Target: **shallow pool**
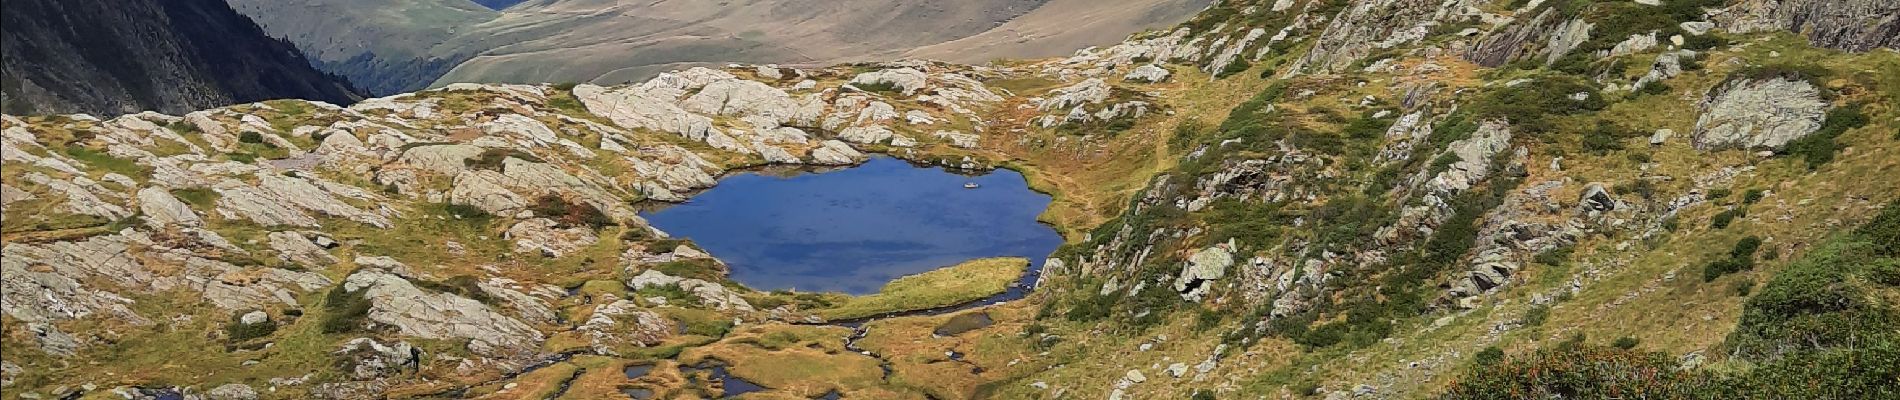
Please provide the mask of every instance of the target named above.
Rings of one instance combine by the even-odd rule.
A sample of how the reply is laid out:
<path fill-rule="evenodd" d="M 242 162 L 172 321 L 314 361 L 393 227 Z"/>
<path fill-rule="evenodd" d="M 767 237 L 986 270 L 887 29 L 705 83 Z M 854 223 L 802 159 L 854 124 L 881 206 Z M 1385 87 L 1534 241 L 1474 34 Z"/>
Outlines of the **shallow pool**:
<path fill-rule="evenodd" d="M 731 266 L 733 279 L 758 290 L 840 291 L 855 294 L 874 293 L 889 280 L 981 257 L 1014 256 L 1030 258 L 1039 269 L 1044 257 L 1062 243 L 1058 233 L 1035 219 L 1050 204 L 1050 197 L 1030 190 L 1021 174 L 1004 169 L 978 176 L 958 175 L 939 168 L 920 167 L 890 157 L 876 157 L 859 166 L 822 172 L 807 170 L 772 170 L 744 173 L 722 179 L 719 185 L 693 197 L 689 202 L 642 213 L 653 225 L 677 237 L 689 238 Z M 965 188 L 966 183 L 976 183 L 979 188 Z"/>

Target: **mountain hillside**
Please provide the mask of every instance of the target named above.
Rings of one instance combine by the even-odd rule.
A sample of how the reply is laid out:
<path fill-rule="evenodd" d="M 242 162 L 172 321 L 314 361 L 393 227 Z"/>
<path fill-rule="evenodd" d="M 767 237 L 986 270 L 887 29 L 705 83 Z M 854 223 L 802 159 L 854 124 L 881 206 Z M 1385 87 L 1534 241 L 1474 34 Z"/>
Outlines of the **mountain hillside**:
<path fill-rule="evenodd" d="M 488 8 L 496 10 L 500 10 L 523 2 L 526 0 L 475 0 L 476 3 Z"/>
<path fill-rule="evenodd" d="M 1690 0 L 1656 3 L 1580 0 L 1224 0 L 1181 24 L 1059 58 L 1001 61 L 981 66 L 917 60 L 813 66 L 738 65 L 668 71 L 632 84 L 457 84 L 340 106 L 287 99 L 174 114 L 0 116 L 0 241 L 0 385 L 19 398 L 115 398 L 846 399 L 1491 399 L 1608 398 L 1887 399 L 1900 391 L 1900 179 L 1900 53 L 1893 30 L 1900 8 L 1884 0 Z M 725 175 L 754 167 L 850 166 L 878 154 L 959 170 L 1015 169 L 1055 201 L 1041 218 L 1067 239 L 1039 271 L 1024 272 L 1022 259 L 980 259 L 897 280 L 876 295 L 755 290 L 732 280 L 720 255 L 649 226 L 636 209 L 658 202 L 684 202 Z M 1027 276 L 1027 297 L 997 304 L 981 300 Z"/>
<path fill-rule="evenodd" d="M 297 98 L 347 104 L 360 97 L 345 80 L 315 71 L 293 45 L 266 36 L 253 22 L 216 0 L 59 1 L 43 0 L 8 0 L 0 4 L 4 11 L 0 16 L 0 48 L 6 56 L 0 62 L 0 108 L 9 113 L 85 113 L 107 116 L 150 110 L 177 113 L 230 104 L 282 98 Z"/>
<path fill-rule="evenodd" d="M 328 0 L 306 1 L 267 0 L 226 0 L 232 7 L 253 19 L 274 37 L 286 38 L 308 55 L 320 69 L 346 77 L 371 93 L 385 95 L 424 88 L 443 73 L 474 54 L 441 51 L 436 47 L 478 23 L 496 18 L 500 13 L 467 0 Z"/>
<path fill-rule="evenodd" d="M 400 2 L 231 0 L 240 10 L 258 19 L 268 30 L 292 39 L 318 59 L 325 69 L 351 77 L 379 93 L 392 93 L 460 82 L 536 83 L 545 82 L 619 83 L 646 79 L 666 70 L 740 62 L 811 65 L 896 59 L 911 49 L 982 36 L 975 43 L 947 45 L 927 55 L 962 61 L 982 61 L 1002 57 L 1065 55 L 1081 47 L 1117 42 L 1130 32 L 1179 22 L 1208 4 L 1207 0 L 1168 0 L 1102 1 L 994 0 L 953 2 L 898 0 L 811 1 L 807 0 L 754 0 L 734 2 L 668 1 L 534 0 L 493 12 L 465 0 L 405 0 Z"/>

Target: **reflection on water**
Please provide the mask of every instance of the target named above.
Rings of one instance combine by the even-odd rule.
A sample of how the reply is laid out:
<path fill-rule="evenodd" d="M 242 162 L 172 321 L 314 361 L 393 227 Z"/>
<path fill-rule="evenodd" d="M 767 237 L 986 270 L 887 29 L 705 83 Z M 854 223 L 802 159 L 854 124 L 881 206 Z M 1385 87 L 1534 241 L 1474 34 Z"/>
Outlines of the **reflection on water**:
<path fill-rule="evenodd" d="M 645 376 L 652 370 L 654 366 L 650 364 L 642 364 L 640 365 L 633 365 L 626 367 L 624 371 L 627 378 L 630 379 L 637 379 Z"/>
<path fill-rule="evenodd" d="M 767 388 L 732 375 L 727 370 L 725 364 L 713 362 L 690 367 L 684 366 L 680 367 L 681 373 L 694 383 L 706 385 L 716 383 L 723 388 L 723 398 L 730 398 L 747 393 L 763 391 Z M 698 377 L 700 372 L 705 372 L 708 376 L 708 382 L 699 382 Z"/>
<path fill-rule="evenodd" d="M 877 157 L 860 166 L 821 173 L 789 173 L 784 170 L 741 174 L 723 179 L 719 185 L 696 196 L 689 203 L 665 207 L 643 214 L 653 225 L 678 237 L 689 238 L 732 266 L 732 278 L 757 290 L 839 291 L 856 294 L 874 293 L 889 280 L 981 257 L 1016 256 L 1031 258 L 1037 265 L 1062 242 L 1058 233 L 1035 219 L 1050 204 L 1050 197 L 1030 190 L 1021 174 L 1003 169 L 979 176 L 956 175 L 941 169 L 920 167 L 893 158 Z M 966 189 L 964 184 L 975 182 L 980 188 Z"/>

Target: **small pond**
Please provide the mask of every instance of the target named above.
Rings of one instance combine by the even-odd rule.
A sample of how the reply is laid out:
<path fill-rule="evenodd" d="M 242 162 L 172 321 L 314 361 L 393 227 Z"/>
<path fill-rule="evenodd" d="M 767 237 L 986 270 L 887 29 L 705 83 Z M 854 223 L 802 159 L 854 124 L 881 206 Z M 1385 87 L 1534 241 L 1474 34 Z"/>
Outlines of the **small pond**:
<path fill-rule="evenodd" d="M 889 157 L 876 157 L 859 166 L 828 171 L 775 169 L 731 175 L 684 204 L 670 205 L 643 213 L 652 225 L 677 237 L 688 238 L 730 265 L 734 280 L 758 290 L 836 291 L 857 294 L 873 293 L 894 278 L 923 272 L 977 258 L 1007 256 L 1027 257 L 1038 270 L 1044 258 L 1063 242 L 1059 234 L 1035 219 L 1051 204 L 1049 196 L 1030 190 L 1022 174 L 1002 169 L 976 176 L 955 174 L 941 168 L 921 167 Z"/>

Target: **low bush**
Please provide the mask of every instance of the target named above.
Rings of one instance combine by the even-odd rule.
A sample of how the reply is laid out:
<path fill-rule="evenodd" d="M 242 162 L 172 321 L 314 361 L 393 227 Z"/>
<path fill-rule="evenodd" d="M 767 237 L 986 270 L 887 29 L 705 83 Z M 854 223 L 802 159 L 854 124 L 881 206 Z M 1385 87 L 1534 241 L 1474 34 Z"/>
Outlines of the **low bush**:
<path fill-rule="evenodd" d="M 1678 370 L 1674 357 L 1661 353 L 1635 351 L 1604 346 L 1592 346 L 1570 343 L 1516 357 L 1480 353 L 1480 361 L 1456 379 L 1442 398 L 1449 399 L 1538 399 L 1561 398 L 1697 398 L 1693 394 L 1713 387 L 1709 378 L 1700 374 Z"/>
<path fill-rule="evenodd" d="M 1900 257 L 1900 200 L 1889 204 L 1869 222 L 1856 229 L 1857 234 L 1864 237 L 1873 247 L 1875 253 L 1887 257 Z"/>
<path fill-rule="evenodd" d="M 1862 112 L 1859 104 L 1834 108 L 1828 111 L 1820 129 L 1813 133 L 1789 143 L 1783 152 L 1802 159 L 1811 170 L 1833 161 L 1837 154 L 1847 146 L 1838 143 L 1837 138 L 1849 130 L 1866 125 L 1870 119 Z"/>
<path fill-rule="evenodd" d="M 563 226 L 573 227 L 584 226 L 596 229 L 617 224 L 614 220 L 595 207 L 589 204 L 571 202 L 561 196 L 553 194 L 548 194 L 539 198 L 528 209 L 537 216 L 553 219 Z"/>
<path fill-rule="evenodd" d="M 1550 309 L 1549 305 L 1537 305 L 1526 311 L 1522 319 L 1524 326 L 1531 327 L 1540 326 L 1548 320 Z"/>
<path fill-rule="evenodd" d="M 334 287 L 326 294 L 323 306 L 325 312 L 320 322 L 322 332 L 328 334 L 356 332 L 363 329 L 363 324 L 372 305 L 361 292 L 352 292 L 345 289 L 345 285 L 339 284 Z"/>
<path fill-rule="evenodd" d="M 1583 135 L 1582 142 L 1583 149 L 1595 155 L 1603 155 L 1613 151 L 1625 150 L 1624 140 L 1633 137 L 1640 136 L 1640 133 L 1619 126 L 1608 121 L 1599 121 L 1595 128 L 1588 131 Z"/>
<path fill-rule="evenodd" d="M 902 94 L 902 88 L 898 87 L 895 82 L 879 81 L 880 82 L 858 83 L 851 84 L 852 86 L 862 91 L 886 94 Z"/>
<path fill-rule="evenodd" d="M 1629 350 L 1633 349 L 1640 344 L 1640 340 L 1633 337 L 1626 336 L 1617 339 L 1613 342 L 1612 346 L 1619 349 L 1625 350 Z"/>
<path fill-rule="evenodd" d="M 1766 193 L 1764 189 L 1750 189 L 1745 192 L 1742 201 L 1743 205 L 1751 205 L 1757 203 L 1764 198 Z"/>
<path fill-rule="evenodd" d="M 268 336 L 276 331 L 277 325 L 274 321 L 268 320 L 261 322 L 252 324 L 248 324 L 241 321 L 241 314 L 233 316 L 226 326 L 227 337 L 234 342 L 240 342 Z"/>
<path fill-rule="evenodd" d="M 1705 265 L 1703 271 L 1703 278 L 1705 282 L 1712 281 L 1722 276 L 1751 269 L 1755 266 L 1755 256 L 1762 244 L 1762 240 L 1755 236 L 1749 236 L 1737 242 L 1726 257 Z"/>
<path fill-rule="evenodd" d="M 1711 219 L 1711 226 L 1716 229 L 1725 229 L 1732 224 L 1735 219 L 1746 215 L 1746 210 L 1742 208 L 1735 208 L 1718 213 Z"/>
<path fill-rule="evenodd" d="M 479 287 L 478 278 L 466 275 L 459 275 L 440 282 L 424 280 L 414 280 L 413 282 L 416 286 L 440 292 L 449 293 L 481 302 L 490 305 L 499 305 L 499 300 L 490 295 Z"/>
<path fill-rule="evenodd" d="M 1216 76 L 1216 78 L 1225 78 L 1248 70 L 1252 68 L 1252 63 L 1243 57 L 1244 58 L 1238 58 L 1223 68 Z"/>

